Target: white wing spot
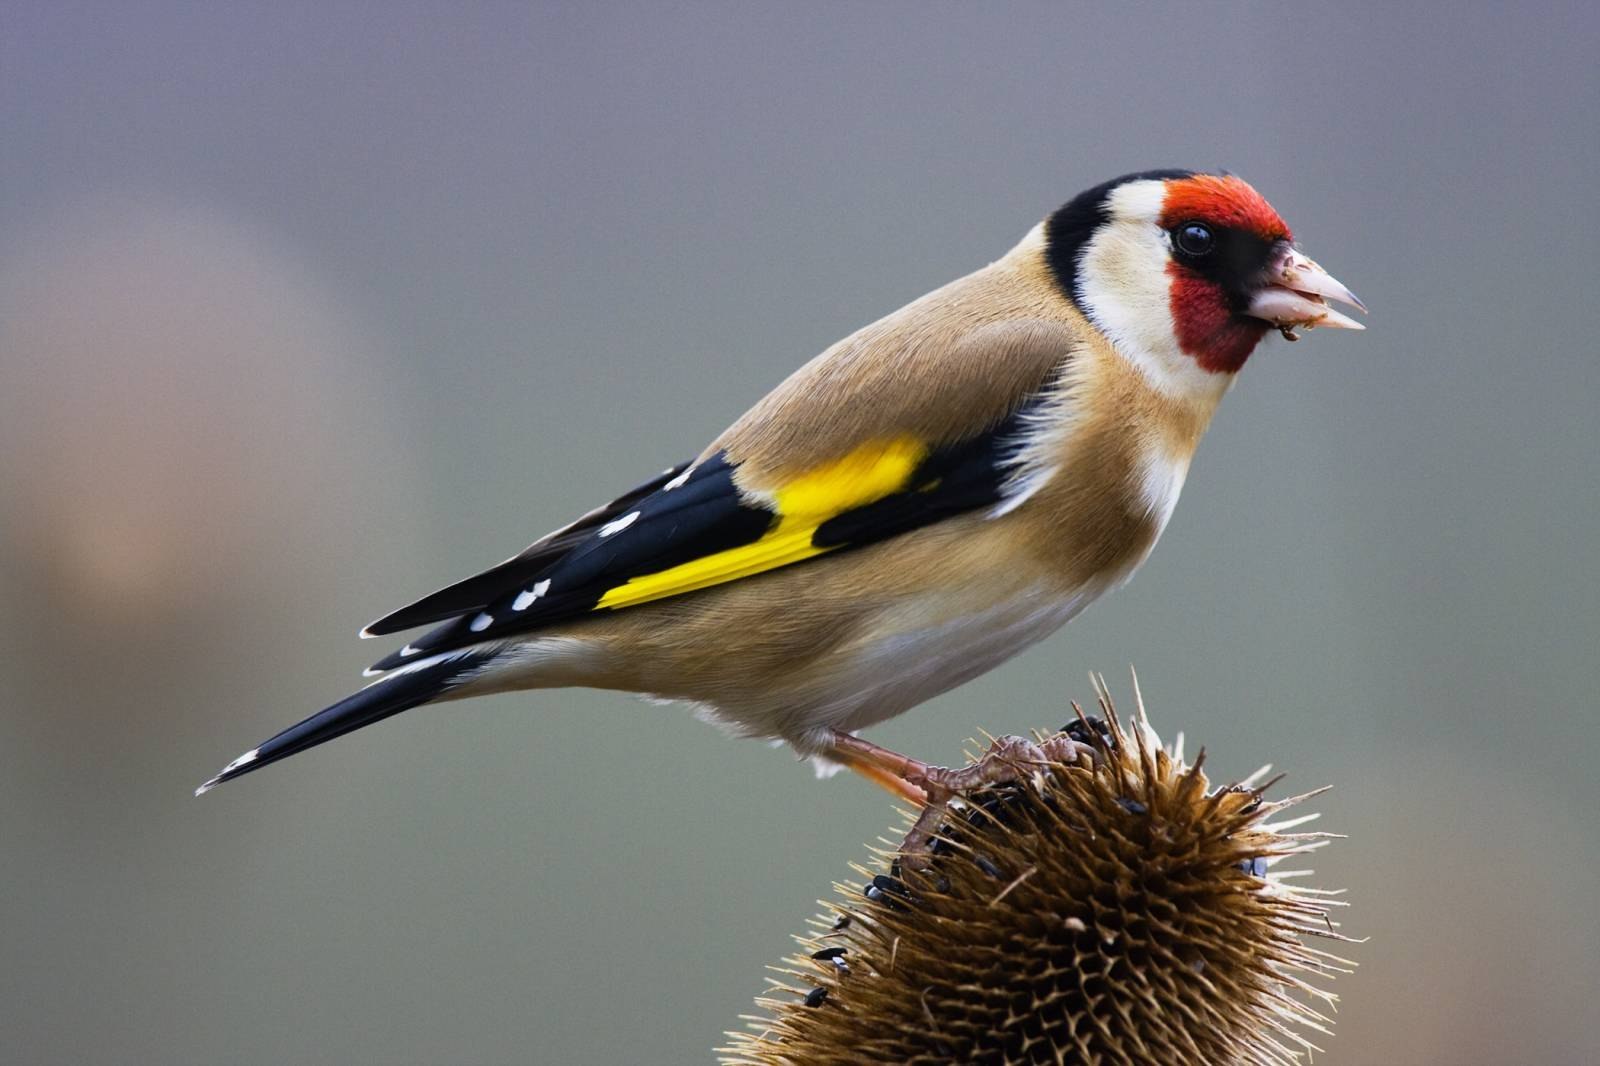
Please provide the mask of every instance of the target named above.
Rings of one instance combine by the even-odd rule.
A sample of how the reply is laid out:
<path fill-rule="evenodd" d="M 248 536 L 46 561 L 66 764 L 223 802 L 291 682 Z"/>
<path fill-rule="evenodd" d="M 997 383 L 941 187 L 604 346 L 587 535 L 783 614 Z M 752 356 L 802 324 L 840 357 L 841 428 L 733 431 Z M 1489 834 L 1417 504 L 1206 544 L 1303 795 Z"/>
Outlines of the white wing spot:
<path fill-rule="evenodd" d="M 689 479 L 695 468 L 692 465 L 663 485 L 662 491 L 669 491 L 682 486 Z"/>
<path fill-rule="evenodd" d="M 640 511 L 634 511 L 622 517 L 606 524 L 600 528 L 598 535 L 603 538 L 611 536 L 624 530 L 633 524 L 640 516 Z"/>
<path fill-rule="evenodd" d="M 492 615 L 487 612 L 481 612 L 469 623 L 469 629 L 474 632 L 481 632 L 490 626 L 494 620 Z"/>
<path fill-rule="evenodd" d="M 531 588 L 521 591 L 513 602 L 512 607 L 513 611 L 522 612 L 547 593 L 551 583 L 551 579 L 545 579 L 535 583 Z"/>
<path fill-rule="evenodd" d="M 408 657 L 417 654 L 421 650 L 408 643 L 399 652 L 400 657 Z"/>

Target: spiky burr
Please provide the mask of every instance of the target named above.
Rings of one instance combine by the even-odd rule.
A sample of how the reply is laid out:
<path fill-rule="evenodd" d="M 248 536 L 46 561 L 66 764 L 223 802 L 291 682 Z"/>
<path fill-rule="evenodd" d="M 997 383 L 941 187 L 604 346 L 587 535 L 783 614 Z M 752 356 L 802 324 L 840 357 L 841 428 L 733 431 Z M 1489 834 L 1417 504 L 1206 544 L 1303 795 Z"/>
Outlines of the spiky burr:
<path fill-rule="evenodd" d="M 1299 1062 L 1329 1030 L 1334 996 L 1321 985 L 1353 964 L 1309 944 L 1315 938 L 1343 940 L 1329 916 L 1337 894 L 1295 885 L 1279 861 L 1323 846 L 1330 834 L 1291 831 L 1316 815 L 1280 820 L 1279 813 L 1316 793 L 1266 800 L 1267 768 L 1236 784 L 1213 788 L 1203 771 L 1204 751 L 1187 764 L 1181 741 L 1163 748 L 1140 703 L 1124 725 L 1100 682 L 1101 721 L 1082 716 L 1064 731 L 1076 743 L 1077 761 L 1025 768 L 1016 780 L 974 792 L 939 819 L 931 841 L 914 832 L 915 853 L 886 848 L 857 870 L 867 881 L 840 884 L 758 1007 L 722 1054 L 729 1066 L 812 1066 L 853 1063 L 1281 1064 Z"/>

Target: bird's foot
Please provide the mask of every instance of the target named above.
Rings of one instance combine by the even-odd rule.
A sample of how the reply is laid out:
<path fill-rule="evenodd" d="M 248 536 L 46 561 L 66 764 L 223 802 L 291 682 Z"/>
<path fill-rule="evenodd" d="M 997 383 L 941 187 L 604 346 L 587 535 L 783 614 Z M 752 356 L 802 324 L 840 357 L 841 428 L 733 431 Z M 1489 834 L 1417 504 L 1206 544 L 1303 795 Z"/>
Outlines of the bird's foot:
<path fill-rule="evenodd" d="M 900 846 L 904 864 L 910 869 L 925 867 L 929 860 L 929 849 L 947 812 L 951 800 L 976 789 L 1019 782 L 1033 775 L 1047 772 L 1052 765 L 1073 765 L 1083 758 L 1094 759 L 1094 749 L 1063 734 L 1057 734 L 1039 742 L 1015 735 L 996 738 L 983 756 L 973 763 L 961 768 L 931 767 L 913 780 L 924 788 L 928 801 Z"/>
<path fill-rule="evenodd" d="M 1072 765 L 1085 758 L 1094 760 L 1096 749 L 1061 732 L 1039 742 L 1014 735 L 994 739 L 986 753 L 974 763 L 958 768 L 932 766 L 848 734 L 835 731 L 830 757 L 923 809 L 899 848 L 906 862 L 914 867 L 925 862 L 927 851 L 953 798 L 980 788 L 1017 782 L 1032 774 L 1045 772 L 1053 765 Z"/>

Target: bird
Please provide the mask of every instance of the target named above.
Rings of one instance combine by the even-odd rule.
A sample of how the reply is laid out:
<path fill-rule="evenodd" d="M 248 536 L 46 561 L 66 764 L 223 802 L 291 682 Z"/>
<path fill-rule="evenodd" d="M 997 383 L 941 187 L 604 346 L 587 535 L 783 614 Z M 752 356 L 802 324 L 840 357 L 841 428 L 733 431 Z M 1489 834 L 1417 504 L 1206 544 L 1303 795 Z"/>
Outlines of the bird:
<path fill-rule="evenodd" d="M 852 333 L 800 367 L 698 453 L 539 539 L 512 558 L 380 617 L 361 632 L 367 638 L 432 627 L 373 665 L 370 684 L 244 753 L 196 790 L 196 794 L 415 707 L 497 692 L 581 686 L 683 703 L 730 733 L 785 744 L 826 771 L 848 768 L 914 802 L 930 802 L 952 773 L 872 743 L 859 733 L 990 670 L 1052 633 L 1133 575 L 1167 526 L 1203 431 L 1248 358 L 1270 331 L 1364 327 L 1329 302 L 1367 311 L 1349 289 L 1300 251 L 1285 221 L 1251 185 L 1231 172 L 1170 169 L 1130 173 L 1084 190 L 1037 224 L 1005 255 Z"/>

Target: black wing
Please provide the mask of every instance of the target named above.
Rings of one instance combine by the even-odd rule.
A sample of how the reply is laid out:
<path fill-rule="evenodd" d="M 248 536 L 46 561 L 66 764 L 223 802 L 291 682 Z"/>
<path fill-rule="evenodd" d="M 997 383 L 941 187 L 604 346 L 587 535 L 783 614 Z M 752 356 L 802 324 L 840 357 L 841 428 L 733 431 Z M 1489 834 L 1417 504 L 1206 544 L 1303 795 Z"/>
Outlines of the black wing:
<path fill-rule="evenodd" d="M 686 461 L 670 468 L 605 505 L 592 510 L 573 522 L 548 534 L 514 557 L 487 570 L 434 592 L 373 622 L 363 629 L 363 636 L 378 636 L 400 632 L 482 608 L 503 594 L 507 588 L 518 585 L 539 574 L 586 539 L 592 530 L 617 517 L 688 469 L 690 462 Z"/>
<path fill-rule="evenodd" d="M 604 508 L 605 521 L 590 521 L 557 551 L 554 541 L 525 565 L 521 556 L 456 588 L 472 584 L 472 593 L 453 602 L 473 601 L 457 617 L 374 664 L 373 671 L 386 671 L 418 659 L 580 618 L 598 610 L 624 609 L 605 601 L 633 579 L 658 576 L 689 564 L 729 561 L 701 579 L 699 569 L 684 577 L 679 594 L 831 552 L 874 543 L 960 513 L 1001 502 L 1032 412 L 1041 401 L 1037 398 L 977 437 L 927 453 L 894 490 L 867 503 L 840 511 L 797 531 L 787 528 L 776 505 L 752 499 L 734 483 L 734 467 L 721 452 L 645 493 L 630 494 L 627 505 Z M 384 633 L 403 626 L 390 623 L 431 613 L 410 608 L 383 619 Z M 504 580 L 490 594 L 490 576 Z M 416 605 L 432 604 L 441 592 Z"/>

